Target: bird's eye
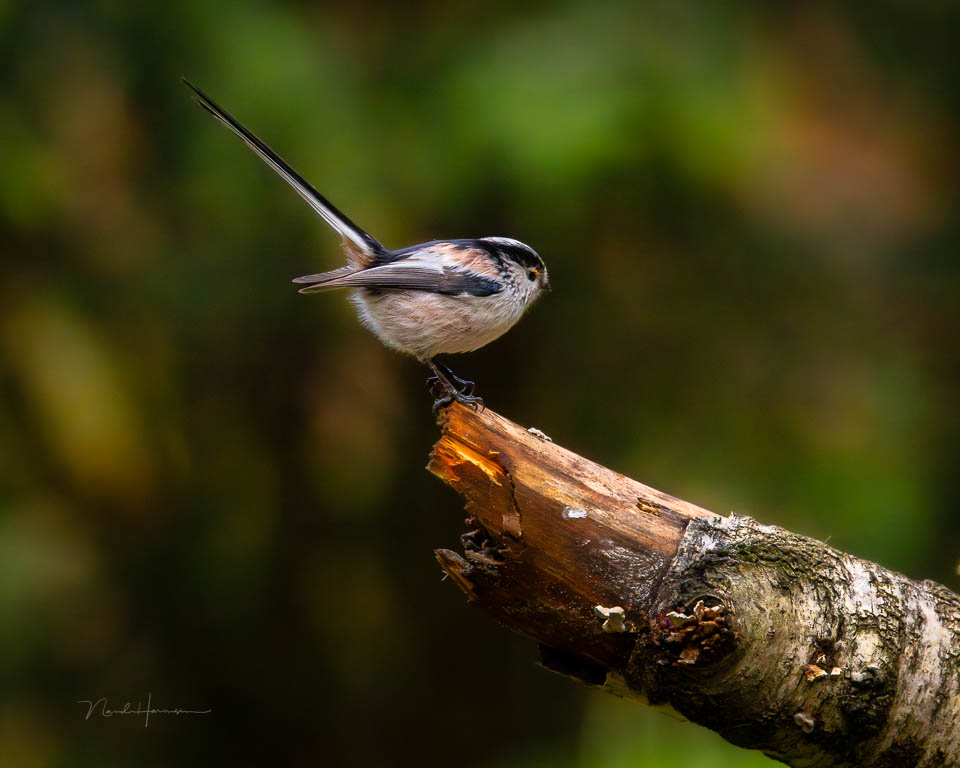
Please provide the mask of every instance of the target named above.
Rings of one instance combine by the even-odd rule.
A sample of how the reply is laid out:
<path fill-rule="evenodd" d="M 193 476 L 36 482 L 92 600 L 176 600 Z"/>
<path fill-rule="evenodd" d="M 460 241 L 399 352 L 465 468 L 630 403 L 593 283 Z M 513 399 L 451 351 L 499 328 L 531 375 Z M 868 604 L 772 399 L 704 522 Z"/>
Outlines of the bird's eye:
<path fill-rule="evenodd" d="M 536 279 L 538 275 L 539 274 L 537 270 L 530 270 L 528 273 L 528 279 L 531 281 L 537 280 Z"/>

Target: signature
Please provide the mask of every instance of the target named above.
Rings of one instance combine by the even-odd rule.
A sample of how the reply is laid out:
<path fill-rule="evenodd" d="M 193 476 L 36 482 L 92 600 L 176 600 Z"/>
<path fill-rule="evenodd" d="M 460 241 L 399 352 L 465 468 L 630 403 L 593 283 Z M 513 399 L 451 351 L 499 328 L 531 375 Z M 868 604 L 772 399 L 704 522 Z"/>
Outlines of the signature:
<path fill-rule="evenodd" d="M 211 713 L 213 709 L 199 710 L 176 708 L 160 708 L 152 706 L 152 692 L 148 692 L 146 706 L 144 708 L 139 700 L 134 708 L 131 702 L 125 702 L 122 708 L 116 709 L 108 708 L 108 697 L 102 697 L 96 700 L 78 700 L 77 704 L 86 705 L 87 709 L 84 719 L 89 720 L 99 708 L 102 717 L 107 718 L 119 715 L 139 715 L 144 717 L 144 728 L 148 727 L 150 716 L 154 714 L 190 715 Z"/>

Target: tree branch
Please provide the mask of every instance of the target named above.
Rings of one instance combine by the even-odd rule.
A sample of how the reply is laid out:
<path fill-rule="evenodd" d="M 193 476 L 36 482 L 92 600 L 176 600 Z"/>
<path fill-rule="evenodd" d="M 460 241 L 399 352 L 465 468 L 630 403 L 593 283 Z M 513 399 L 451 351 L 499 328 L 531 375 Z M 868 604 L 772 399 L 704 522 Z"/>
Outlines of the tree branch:
<path fill-rule="evenodd" d="M 713 729 L 734 744 L 758 750 L 793 766 L 858 766 L 885 768 L 960 766 L 960 597 L 930 581 L 917 582 L 802 536 L 737 515 L 721 517 L 632 480 L 574 454 L 488 410 L 479 414 L 455 404 L 441 416 L 442 433 L 427 468 L 464 496 L 468 516 L 461 554 L 443 548 L 435 553 L 442 568 L 469 598 L 510 627 L 540 642 L 542 662 L 551 670 L 667 710 Z"/>

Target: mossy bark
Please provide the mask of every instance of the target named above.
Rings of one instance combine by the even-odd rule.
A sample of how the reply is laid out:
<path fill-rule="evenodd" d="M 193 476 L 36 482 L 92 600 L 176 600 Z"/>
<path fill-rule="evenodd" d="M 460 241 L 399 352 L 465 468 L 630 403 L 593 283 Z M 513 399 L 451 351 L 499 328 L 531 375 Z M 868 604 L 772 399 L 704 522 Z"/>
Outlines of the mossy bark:
<path fill-rule="evenodd" d="M 667 703 L 690 720 L 712 728 L 732 742 L 797 766 L 868 766 L 875 768 L 960 766 L 960 598 L 936 583 L 915 581 L 802 536 L 737 515 L 691 520 L 664 578 L 653 609 L 659 618 L 646 641 L 637 646 L 625 675 L 629 686 L 643 690 L 653 703 Z M 698 602 L 724 617 L 723 632 L 701 633 L 694 613 Z M 702 644 L 720 633 L 720 641 L 705 649 Z"/>
<path fill-rule="evenodd" d="M 714 730 L 735 744 L 758 750 L 793 766 L 861 766 L 865 768 L 960 768 L 960 597 L 933 582 L 917 582 L 807 538 L 739 516 L 724 518 L 625 477 L 556 446 L 538 430 L 526 430 L 488 410 L 479 414 L 455 404 L 442 413 L 443 435 L 431 454 L 429 469 L 465 497 L 468 520 L 461 553 L 437 549 L 438 563 L 468 598 L 507 625 L 540 643 L 543 666 L 566 676 L 674 712 Z"/>

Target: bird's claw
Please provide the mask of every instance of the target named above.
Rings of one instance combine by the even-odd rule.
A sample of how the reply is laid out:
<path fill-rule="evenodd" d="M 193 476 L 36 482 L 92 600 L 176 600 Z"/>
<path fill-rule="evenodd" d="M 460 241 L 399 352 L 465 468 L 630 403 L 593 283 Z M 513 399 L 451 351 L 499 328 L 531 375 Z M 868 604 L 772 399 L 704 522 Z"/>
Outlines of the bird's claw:
<path fill-rule="evenodd" d="M 439 366 L 450 380 L 456 384 L 461 386 L 460 393 L 469 396 L 474 395 L 476 388 L 476 382 L 465 380 L 459 377 L 447 366 L 438 363 Z M 426 379 L 426 383 L 429 389 L 433 389 L 438 382 L 446 390 L 445 383 L 436 375 L 432 375 Z"/>
<path fill-rule="evenodd" d="M 471 406 L 478 410 L 484 409 L 482 398 L 474 394 L 476 389 L 476 384 L 456 376 L 450 368 L 440 363 L 433 363 L 435 374 L 426 380 L 428 387 L 435 395 L 439 395 L 432 406 L 434 411 L 449 405 L 455 401 L 466 406 Z"/>
<path fill-rule="evenodd" d="M 460 392 L 452 393 L 448 392 L 447 394 L 435 400 L 432 407 L 434 412 L 440 408 L 448 406 L 455 401 L 463 405 L 473 407 L 477 412 L 482 412 L 485 408 L 482 397 Z"/>
<path fill-rule="evenodd" d="M 463 389 L 457 391 L 458 395 L 467 398 L 474 397 L 476 386 L 474 382 L 465 382 L 459 379 L 458 382 L 464 385 Z M 449 394 L 449 391 L 443 383 L 435 376 L 431 376 L 426 380 L 427 388 L 435 393 L 438 385 L 441 391 Z"/>

